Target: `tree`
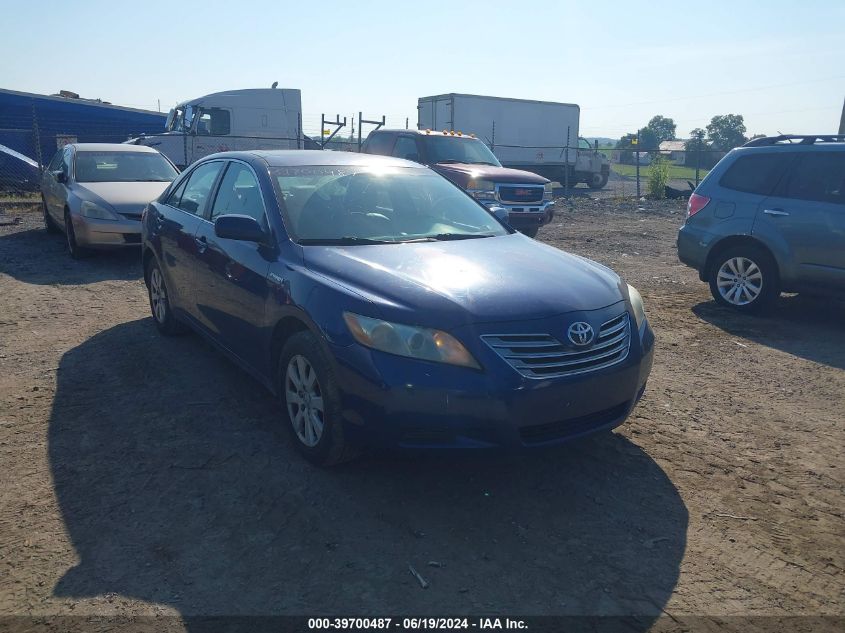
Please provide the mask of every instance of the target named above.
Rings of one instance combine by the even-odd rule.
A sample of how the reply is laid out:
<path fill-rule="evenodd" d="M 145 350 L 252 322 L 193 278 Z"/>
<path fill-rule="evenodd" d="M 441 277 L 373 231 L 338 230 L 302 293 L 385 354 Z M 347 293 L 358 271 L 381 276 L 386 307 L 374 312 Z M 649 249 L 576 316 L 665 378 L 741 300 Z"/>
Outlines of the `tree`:
<path fill-rule="evenodd" d="M 639 151 L 657 151 L 660 143 L 660 139 L 656 132 L 651 127 L 644 127 L 639 130 L 639 142 L 638 147 Z"/>
<path fill-rule="evenodd" d="M 667 140 L 674 140 L 676 137 L 676 125 L 673 119 L 665 117 L 661 115 L 655 115 L 648 123 L 646 127 L 654 132 L 658 139 L 658 143 Z"/>
<path fill-rule="evenodd" d="M 746 129 L 742 115 L 727 114 L 714 116 L 707 128 L 708 139 L 713 148 L 722 151 L 728 151 L 745 143 L 747 139 L 745 135 Z"/>

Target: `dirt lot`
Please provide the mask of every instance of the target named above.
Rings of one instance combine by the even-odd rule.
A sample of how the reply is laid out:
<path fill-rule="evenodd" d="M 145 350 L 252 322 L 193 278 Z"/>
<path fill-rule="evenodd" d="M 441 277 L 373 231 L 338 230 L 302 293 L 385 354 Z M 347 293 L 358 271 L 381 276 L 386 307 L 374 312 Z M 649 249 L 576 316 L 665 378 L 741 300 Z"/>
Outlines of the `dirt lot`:
<path fill-rule="evenodd" d="M 660 614 L 738 616 L 845 615 L 844 536 L 845 306 L 798 296 L 782 297 L 776 317 L 745 318 L 716 307 L 697 275 L 677 262 L 673 240 L 682 216 L 682 204 L 578 200 L 541 233 L 542 240 L 611 265 L 641 290 L 659 342 L 655 366 L 645 397 L 627 423 L 614 432 L 526 458 L 503 459 L 376 456 L 329 471 L 313 469 L 294 454 L 270 395 L 196 336 L 163 340 L 152 326 L 136 253 L 112 254 L 74 263 L 65 254 L 62 238 L 45 234 L 39 214 L 25 213 L 21 225 L 0 227 L 0 614 L 385 614 L 640 614 L 629 630 L 646 629 Z M 424 590 L 408 571 L 411 564 L 431 585 Z"/>

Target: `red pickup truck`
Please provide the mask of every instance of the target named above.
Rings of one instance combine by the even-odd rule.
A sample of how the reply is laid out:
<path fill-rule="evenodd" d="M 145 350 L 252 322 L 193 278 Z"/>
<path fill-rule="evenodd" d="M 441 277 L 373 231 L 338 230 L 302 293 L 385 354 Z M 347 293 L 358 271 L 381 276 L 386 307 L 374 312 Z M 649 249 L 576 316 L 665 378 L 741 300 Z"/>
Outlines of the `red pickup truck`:
<path fill-rule="evenodd" d="M 493 211 L 498 207 L 507 210 L 510 226 L 533 238 L 541 226 L 550 222 L 554 214 L 554 203 L 546 186 L 551 181 L 534 173 L 504 167 L 486 145 L 474 136 L 452 131 L 410 130 L 380 130 L 371 132 L 361 150 L 366 153 L 393 156 L 425 164 L 467 191 L 471 195 Z"/>

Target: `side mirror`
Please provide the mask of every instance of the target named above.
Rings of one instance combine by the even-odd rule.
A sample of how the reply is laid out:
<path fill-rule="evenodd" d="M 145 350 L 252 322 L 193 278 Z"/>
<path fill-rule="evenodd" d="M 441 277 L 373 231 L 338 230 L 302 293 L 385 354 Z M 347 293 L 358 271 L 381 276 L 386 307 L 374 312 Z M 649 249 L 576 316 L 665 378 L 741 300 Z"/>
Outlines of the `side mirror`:
<path fill-rule="evenodd" d="M 249 216 L 236 214 L 221 215 L 217 217 L 214 224 L 215 235 L 220 238 L 261 243 L 265 238 L 265 234 L 260 225 L 255 219 Z"/>
<path fill-rule="evenodd" d="M 507 209 L 500 206 L 490 206 L 489 209 L 490 213 L 494 215 L 499 221 L 509 226 L 509 212 Z"/>
<path fill-rule="evenodd" d="M 53 172 L 53 174 L 58 183 L 66 183 L 67 181 L 67 176 L 65 172 L 61 170 L 60 170 Z"/>

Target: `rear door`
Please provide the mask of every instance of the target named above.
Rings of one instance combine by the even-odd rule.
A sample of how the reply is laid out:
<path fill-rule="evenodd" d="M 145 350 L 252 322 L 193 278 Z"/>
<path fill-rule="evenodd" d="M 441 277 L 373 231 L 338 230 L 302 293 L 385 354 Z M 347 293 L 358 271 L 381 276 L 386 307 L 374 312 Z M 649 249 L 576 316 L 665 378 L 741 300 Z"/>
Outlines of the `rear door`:
<path fill-rule="evenodd" d="M 198 318 L 195 306 L 195 271 L 206 244 L 195 239 L 198 227 L 204 222 L 202 216 L 210 202 L 210 198 L 224 165 L 224 161 L 209 161 L 198 166 L 177 186 L 162 205 L 156 205 L 161 212 L 158 216 L 155 232 L 159 238 L 161 251 L 160 263 L 171 298 L 171 303 L 193 317 Z"/>
<path fill-rule="evenodd" d="M 785 281 L 803 286 L 845 288 L 845 151 L 818 147 L 817 150 L 798 153 L 786 176 L 772 195 L 763 200 L 758 210 L 753 233 L 782 243 L 789 256 L 791 267 L 782 273 Z"/>
<path fill-rule="evenodd" d="M 261 191 L 257 177 L 249 165 L 239 161 L 229 161 L 205 221 L 200 224 L 196 236 L 200 248 L 195 280 L 197 317 L 201 325 L 225 347 L 255 369 L 260 368 L 265 352 L 261 344 L 261 333 L 265 323 L 265 307 L 269 290 L 266 279 L 270 264 L 275 257 L 275 249 L 263 244 L 217 237 L 214 230 L 214 222 L 219 215 L 232 214 L 247 215 L 256 219 L 269 237 L 269 228 Z"/>

